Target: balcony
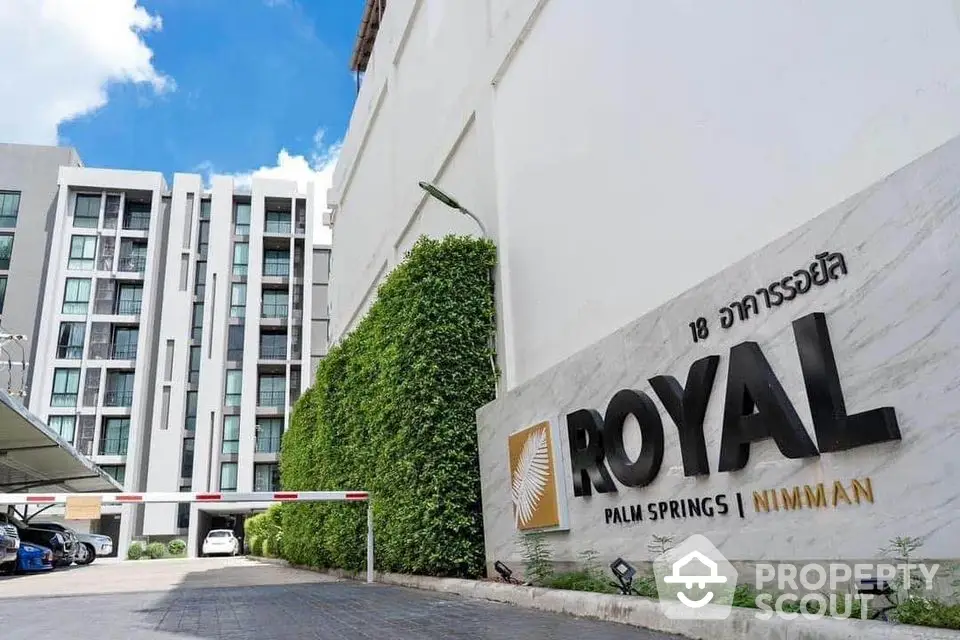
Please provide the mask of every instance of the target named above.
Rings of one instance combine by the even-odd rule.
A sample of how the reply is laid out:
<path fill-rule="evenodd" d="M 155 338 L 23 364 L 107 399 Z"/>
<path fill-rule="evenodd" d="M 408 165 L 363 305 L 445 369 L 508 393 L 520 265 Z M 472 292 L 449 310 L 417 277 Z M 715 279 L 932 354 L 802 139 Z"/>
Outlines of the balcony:
<path fill-rule="evenodd" d="M 100 440 L 99 447 L 99 455 L 126 455 L 128 446 L 128 437 L 118 437 L 116 438 L 104 438 Z"/>
<path fill-rule="evenodd" d="M 266 262 L 263 266 L 263 275 L 269 277 L 281 277 L 285 278 L 290 276 L 290 266 L 288 262 Z"/>
<path fill-rule="evenodd" d="M 260 407 L 281 408 L 287 406 L 286 391 L 260 391 L 258 395 L 258 406 Z"/>
<path fill-rule="evenodd" d="M 137 352 L 137 344 L 115 344 L 110 346 L 111 359 L 124 360 L 132 360 L 136 358 Z"/>
<path fill-rule="evenodd" d="M 264 344 L 260 346 L 260 359 L 267 360 L 287 360 L 287 349 L 285 344 Z"/>
<path fill-rule="evenodd" d="M 133 394 L 132 390 L 107 390 L 104 395 L 104 406 L 111 407 L 128 407 L 132 406 Z"/>
<path fill-rule="evenodd" d="M 117 270 L 121 272 L 132 272 L 141 273 L 145 271 L 146 263 L 146 256 L 142 255 L 133 255 L 131 256 L 121 256 L 118 265 Z"/>
<path fill-rule="evenodd" d="M 149 211 L 128 211 L 124 217 L 123 226 L 123 230 L 132 230 L 145 231 L 149 230 L 151 217 Z"/>
<path fill-rule="evenodd" d="M 51 396 L 51 407 L 76 407 L 78 394 L 76 392 L 72 393 L 53 393 Z"/>
<path fill-rule="evenodd" d="M 120 315 L 137 315 L 141 313 L 142 300 L 117 300 L 115 307 L 115 314 Z"/>
<path fill-rule="evenodd" d="M 269 436 L 259 436 L 256 438 L 255 449 L 255 453 L 276 453 L 280 451 L 282 437 L 278 435 L 271 435 Z"/>
<path fill-rule="evenodd" d="M 265 219 L 265 233 L 286 234 L 291 233 L 291 224 L 289 220 Z"/>

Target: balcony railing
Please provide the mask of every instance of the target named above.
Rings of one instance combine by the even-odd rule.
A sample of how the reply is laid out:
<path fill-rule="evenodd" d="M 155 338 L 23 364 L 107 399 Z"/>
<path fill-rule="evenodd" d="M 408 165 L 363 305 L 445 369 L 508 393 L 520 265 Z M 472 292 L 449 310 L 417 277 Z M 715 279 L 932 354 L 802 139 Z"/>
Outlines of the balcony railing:
<path fill-rule="evenodd" d="M 58 393 L 54 392 L 51 397 L 51 407 L 75 407 L 77 403 L 78 392 L 68 393 Z"/>
<path fill-rule="evenodd" d="M 83 353 L 83 346 L 67 346 L 59 345 L 57 351 L 57 358 L 62 359 L 77 360 L 82 359 Z"/>
<path fill-rule="evenodd" d="M 118 271 L 125 272 L 141 272 L 145 271 L 146 263 L 146 256 L 138 255 L 131 256 L 121 256 L 118 265 Z"/>
<path fill-rule="evenodd" d="M 287 350 L 285 344 L 264 344 L 260 346 L 260 359 L 277 360 L 285 360 L 287 357 Z"/>
<path fill-rule="evenodd" d="M 141 300 L 118 300 L 115 309 L 115 313 L 119 315 L 135 315 L 140 314 L 141 310 L 142 302 Z"/>
<path fill-rule="evenodd" d="M 126 230 L 149 230 L 150 222 L 151 218 L 149 212 L 128 212 L 124 217 L 123 228 Z"/>
<path fill-rule="evenodd" d="M 111 407 L 128 407 L 132 405 L 133 393 L 131 390 L 123 390 L 119 391 L 113 390 L 106 390 L 104 397 L 104 405 Z"/>
<path fill-rule="evenodd" d="M 280 451 L 282 437 L 278 435 L 271 435 L 269 436 L 259 436 L 256 438 L 255 449 L 256 453 L 276 453 Z"/>
<path fill-rule="evenodd" d="M 127 455 L 128 437 L 124 436 L 125 437 L 107 438 L 100 439 L 99 448 L 100 455 Z"/>
<path fill-rule="evenodd" d="M 276 318 L 280 319 L 288 317 L 288 306 L 286 302 L 282 303 L 263 303 L 261 313 L 261 317 L 266 318 Z"/>
<path fill-rule="evenodd" d="M 111 353 L 113 359 L 131 360 L 136 358 L 137 350 L 137 344 L 115 344 L 111 346 Z"/>
<path fill-rule="evenodd" d="M 289 234 L 291 231 L 291 222 L 288 220 L 273 220 L 267 219 L 265 222 L 265 232 L 270 233 Z"/>
<path fill-rule="evenodd" d="M 108 271 L 112 270 L 113 266 L 114 257 L 111 253 L 111 255 L 102 255 L 98 257 L 97 264 L 97 270 Z"/>
<path fill-rule="evenodd" d="M 285 391 L 260 391 L 258 394 L 258 406 L 263 407 L 282 407 L 286 406 L 287 400 Z"/>
<path fill-rule="evenodd" d="M 263 276 L 284 277 L 289 277 L 290 267 L 288 262 L 266 262 L 263 266 Z"/>

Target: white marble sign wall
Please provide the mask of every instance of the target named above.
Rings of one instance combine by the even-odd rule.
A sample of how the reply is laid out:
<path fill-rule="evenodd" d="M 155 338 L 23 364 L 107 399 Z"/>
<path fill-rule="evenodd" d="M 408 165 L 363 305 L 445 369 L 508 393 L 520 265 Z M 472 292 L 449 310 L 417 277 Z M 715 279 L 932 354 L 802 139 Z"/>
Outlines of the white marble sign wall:
<path fill-rule="evenodd" d="M 511 495 L 508 435 L 546 419 L 559 420 L 559 474 L 570 528 L 548 534 L 557 560 L 574 561 L 581 550 L 592 549 L 604 558 L 651 559 L 647 546 L 653 535 L 705 535 L 731 560 L 871 559 L 894 535 L 925 536 L 924 558 L 960 559 L 960 300 L 960 138 L 931 153 L 731 267 L 479 410 L 478 426 L 487 563 L 497 559 L 518 562 L 517 533 Z M 771 439 L 752 444 L 746 468 L 733 472 L 717 471 L 731 346 L 750 340 L 758 343 L 812 440 L 817 443 L 791 322 L 816 311 L 825 314 L 848 414 L 893 406 L 902 439 L 804 459 L 786 459 Z M 620 389 L 637 389 L 651 397 L 663 421 L 665 451 L 658 477 L 645 487 L 632 489 L 615 480 L 617 492 L 575 497 L 565 416 L 579 409 L 596 409 L 602 416 L 611 397 Z M 721 356 L 703 425 L 710 475 L 685 477 L 676 426 L 648 380 L 657 375 L 672 375 L 684 386 L 691 363 L 708 355 Z M 722 329 L 718 309 L 811 264 L 820 252 L 841 252 L 849 273 L 770 309 L 758 295 L 759 313 Z M 727 515 L 672 517 L 668 502 L 724 495 L 730 507 Z M 627 419 L 627 452 L 636 457 L 640 437 L 636 421 Z M 695 343 L 689 324 L 703 316 L 710 334 Z M 606 522 L 610 513 L 630 514 L 632 508 L 643 513 L 643 521 Z M 657 274 L 636 273 L 636 290 L 622 295 L 642 295 L 644 280 Z M 825 506 L 816 506 L 807 496 L 814 496 L 823 482 Z M 659 512 L 661 501 L 668 505 L 663 518 L 650 519 L 650 507 Z M 648 238 L 637 238 L 636 250 L 657 239 L 655 229 Z M 793 497 L 797 486 L 801 500 L 791 507 L 782 501 Z M 739 492 L 745 513 L 740 517 L 735 498 Z"/>

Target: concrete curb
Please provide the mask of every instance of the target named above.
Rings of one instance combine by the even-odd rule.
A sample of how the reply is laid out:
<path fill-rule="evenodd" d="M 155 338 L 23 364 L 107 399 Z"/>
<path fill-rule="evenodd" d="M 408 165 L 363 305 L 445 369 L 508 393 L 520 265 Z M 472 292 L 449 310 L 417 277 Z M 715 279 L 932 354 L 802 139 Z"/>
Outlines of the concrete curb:
<path fill-rule="evenodd" d="M 502 583 L 377 572 L 375 576 L 376 582 L 499 602 L 539 610 L 613 622 L 684 636 L 696 640 L 737 640 L 745 638 L 756 640 L 853 640 L 868 638 L 879 640 L 960 640 L 960 632 L 931 628 L 871 621 L 836 619 L 832 618 L 783 620 L 779 618 L 758 619 L 754 610 L 735 608 L 727 619 L 719 620 L 672 620 L 663 616 L 658 602 L 647 598 L 519 586 Z M 262 562 L 322 573 L 343 579 L 364 580 L 366 576 L 341 570 L 323 570 L 291 564 L 284 560 L 269 558 L 251 558 Z"/>

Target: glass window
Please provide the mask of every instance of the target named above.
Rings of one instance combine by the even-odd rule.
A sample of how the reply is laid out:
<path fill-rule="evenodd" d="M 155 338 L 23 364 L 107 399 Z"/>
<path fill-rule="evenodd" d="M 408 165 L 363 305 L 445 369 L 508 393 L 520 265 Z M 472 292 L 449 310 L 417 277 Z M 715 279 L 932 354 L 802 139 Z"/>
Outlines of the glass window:
<path fill-rule="evenodd" d="M 233 462 L 226 462 L 221 463 L 220 482 L 220 491 L 236 491 L 237 487 L 237 463 Z"/>
<path fill-rule="evenodd" d="M 235 362 L 243 360 L 245 332 L 243 325 L 230 325 L 228 331 L 227 360 Z"/>
<path fill-rule="evenodd" d="M 282 407 L 286 405 L 285 396 L 285 376 L 281 375 L 264 375 L 259 378 L 258 406 L 265 407 Z"/>
<path fill-rule="evenodd" d="M 222 453 L 227 454 L 237 454 L 239 449 L 240 420 L 240 416 L 224 416 L 223 426 L 222 449 Z"/>
<path fill-rule="evenodd" d="M 203 300 L 205 295 L 205 287 L 207 268 L 207 262 L 201 260 L 196 262 L 194 295 L 201 300 Z"/>
<path fill-rule="evenodd" d="M 233 267 L 233 274 L 239 276 L 246 276 L 248 272 L 249 254 L 249 244 L 245 242 L 238 242 L 234 244 Z"/>
<path fill-rule="evenodd" d="M 0 276 L 0 313 L 4 312 L 3 311 L 6 290 L 7 288 L 7 276 L 3 275 L 5 276 Z"/>
<path fill-rule="evenodd" d="M 52 394 L 51 399 L 51 406 L 58 407 L 72 407 L 76 406 L 78 393 L 80 382 L 80 369 L 76 368 L 57 368 L 54 373 Z"/>
<path fill-rule="evenodd" d="M 12 255 L 14 236 L 9 234 L 0 235 L 0 269 L 9 269 Z"/>
<path fill-rule="evenodd" d="M 250 225 L 251 209 L 249 203 L 236 203 L 234 209 L 234 221 L 235 225 L 234 230 L 235 235 L 242 236 L 248 236 L 250 232 Z"/>
<path fill-rule="evenodd" d="M 262 333 L 260 339 L 260 358 L 265 359 L 285 359 L 287 356 L 287 333 Z"/>
<path fill-rule="evenodd" d="M 264 289 L 262 296 L 262 317 L 267 318 L 286 318 L 288 314 L 288 308 L 289 298 L 287 290 L 278 290 Z"/>
<path fill-rule="evenodd" d="M 260 419 L 256 429 L 256 445 L 255 450 L 259 453 L 275 453 L 280 451 L 281 441 L 283 433 L 283 420 L 279 418 L 274 419 Z"/>
<path fill-rule="evenodd" d="M 265 232 L 270 233 L 290 233 L 291 229 L 291 218 L 289 212 L 275 211 L 265 211 Z"/>
<path fill-rule="evenodd" d="M 198 384 L 200 377 L 200 371 L 202 355 L 202 348 L 198 345 L 194 345 L 190 347 L 189 358 L 188 383 L 193 384 Z"/>
<path fill-rule="evenodd" d="M 189 529 L 190 503 L 178 503 L 177 527 L 180 529 Z M 180 486 L 180 492 L 188 492 L 192 491 L 192 485 L 190 484 Z"/>
<path fill-rule="evenodd" d="M 280 490 L 280 479 L 279 468 L 276 463 L 258 463 L 254 465 L 254 492 L 271 492 Z"/>
<path fill-rule="evenodd" d="M 230 317 L 242 318 L 245 317 L 246 295 L 246 284 L 242 283 L 232 283 L 231 298 Z"/>
<path fill-rule="evenodd" d="M 100 211 L 101 195 L 79 194 L 77 196 L 73 222 L 73 226 L 79 228 L 95 228 L 98 226 Z"/>
<path fill-rule="evenodd" d="M 137 346 L 139 335 L 138 328 L 128 327 L 115 327 L 114 332 L 112 350 L 113 359 L 135 359 L 137 352 Z"/>
<path fill-rule="evenodd" d="M 105 406 L 124 407 L 132 406 L 134 383 L 134 379 L 135 375 L 133 371 L 110 371 L 107 375 L 107 385 L 104 402 Z"/>
<path fill-rule="evenodd" d="M 209 220 L 211 211 L 211 199 L 202 199 L 200 205 L 200 220 Z"/>
<path fill-rule="evenodd" d="M 100 441 L 100 455 L 126 455 L 127 451 L 129 432 L 129 426 L 130 422 L 129 418 L 106 418 L 103 423 L 102 431 Z"/>
<path fill-rule="evenodd" d="M 91 279 L 67 278 L 65 282 L 65 289 L 62 313 L 73 315 L 83 315 L 87 314 L 89 303 L 91 284 Z"/>
<path fill-rule="evenodd" d="M 194 437 L 188 437 L 183 440 L 181 464 L 181 477 L 186 478 L 192 478 L 194 455 Z"/>
<path fill-rule="evenodd" d="M 0 228 L 15 228 L 17 220 L 20 200 L 20 192 L 16 191 L 0 191 Z"/>
<path fill-rule="evenodd" d="M 126 208 L 123 223 L 123 228 L 130 230 L 149 230 L 150 222 L 151 202 L 136 202 L 127 200 L 125 210 Z"/>
<path fill-rule="evenodd" d="M 57 357 L 61 359 L 82 359 L 86 324 L 82 322 L 61 322 L 57 347 Z"/>
<path fill-rule="evenodd" d="M 225 406 L 240 406 L 242 386 L 242 371 L 235 369 L 226 371 Z"/>
<path fill-rule="evenodd" d="M 121 284 L 118 289 L 117 314 L 126 315 L 135 315 L 141 313 L 142 297 L 142 285 Z"/>
<path fill-rule="evenodd" d="M 196 344 L 200 344 L 202 339 L 204 304 L 199 302 L 194 304 L 193 308 L 192 323 L 192 329 L 191 338 Z"/>
<path fill-rule="evenodd" d="M 210 221 L 202 221 L 199 223 L 198 234 L 198 257 L 201 259 L 206 259 L 208 254 L 209 242 L 209 233 Z"/>
<path fill-rule="evenodd" d="M 64 440 L 72 444 L 74 443 L 76 416 L 51 416 L 48 422 L 48 426 Z"/>
<path fill-rule="evenodd" d="M 121 244 L 118 270 L 125 272 L 144 272 L 147 259 L 147 242 L 143 241 L 129 241 L 123 240 Z"/>
<path fill-rule="evenodd" d="M 289 275 L 289 252 L 278 250 L 266 250 L 264 253 L 264 265 L 263 276 L 284 277 Z"/>
<path fill-rule="evenodd" d="M 92 270 L 94 267 L 94 262 L 96 250 L 97 238 L 93 236 L 76 235 L 71 237 L 70 252 L 68 262 L 68 269 L 77 270 Z"/>
<path fill-rule="evenodd" d="M 125 479 L 125 465 L 100 465 L 100 468 L 106 473 L 112 477 L 123 486 Z"/>
<path fill-rule="evenodd" d="M 185 430 L 189 432 L 195 431 L 198 402 L 198 391 L 188 391 L 186 395 L 185 424 Z"/>

